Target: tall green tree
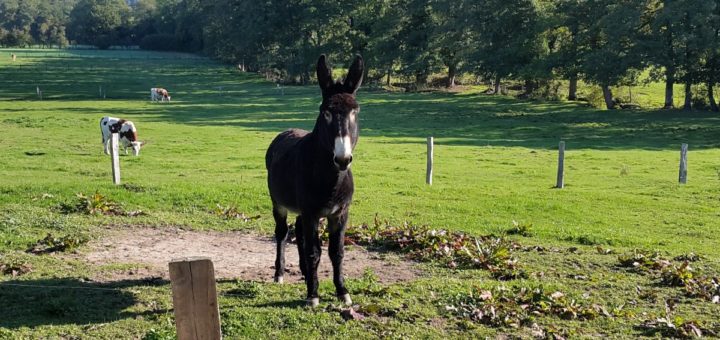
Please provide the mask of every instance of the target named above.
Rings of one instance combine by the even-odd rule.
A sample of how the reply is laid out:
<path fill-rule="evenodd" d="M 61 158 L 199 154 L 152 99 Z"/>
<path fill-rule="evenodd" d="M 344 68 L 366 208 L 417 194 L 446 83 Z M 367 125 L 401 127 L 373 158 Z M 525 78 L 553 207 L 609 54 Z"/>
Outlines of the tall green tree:
<path fill-rule="evenodd" d="M 529 0 L 512 0 L 508 1 L 496 0 L 487 0 L 473 3 L 467 11 L 471 16 L 469 24 L 473 32 L 473 50 L 470 54 L 469 62 L 473 65 L 474 70 L 487 78 L 494 79 L 495 93 L 499 93 L 501 80 L 507 78 L 517 77 L 524 65 L 528 65 L 537 56 L 538 50 L 538 13 L 535 1 Z"/>
<path fill-rule="evenodd" d="M 597 18 L 595 23 L 589 28 L 589 49 L 582 62 L 582 72 L 585 81 L 601 86 L 607 109 L 613 109 L 615 104 L 610 87 L 617 85 L 628 85 L 633 83 L 637 80 L 638 72 L 642 67 L 642 58 L 637 46 L 643 4 L 635 0 L 602 0 L 593 2 L 590 11 L 590 17 Z"/>
<path fill-rule="evenodd" d="M 398 43 L 400 68 L 400 73 L 409 77 L 413 77 L 417 86 L 421 86 L 426 84 L 432 72 L 438 70 L 440 64 L 437 52 L 432 44 L 433 35 L 437 26 L 437 19 L 434 15 L 432 7 L 427 1 L 419 0 L 410 0 L 402 3 L 400 8 L 404 10 L 405 14 L 399 24 L 399 29 L 393 40 Z"/>
<path fill-rule="evenodd" d="M 550 66 L 557 70 L 561 76 L 569 81 L 567 100 L 577 100 L 578 80 L 586 55 L 589 50 L 590 36 L 590 28 L 593 23 L 591 12 L 592 7 L 587 1 L 569 0 L 558 0 L 551 9 L 552 13 L 549 25 L 552 37 L 550 52 L 548 58 Z"/>
<path fill-rule="evenodd" d="M 469 1 L 443 0 L 438 0 L 434 2 L 434 11 L 437 23 L 432 34 L 431 45 L 438 55 L 439 60 L 447 69 L 447 80 L 446 87 L 451 88 L 455 86 L 455 78 L 464 65 L 469 53 L 471 50 L 471 37 L 472 37 L 468 23 L 469 17 L 466 12 L 470 6 Z"/>
<path fill-rule="evenodd" d="M 100 48 L 108 48 L 112 43 L 117 31 L 127 20 L 130 9 L 125 0 L 80 0 L 70 14 L 70 20 L 68 30 L 69 38 L 80 43 L 95 45 Z"/>
<path fill-rule="evenodd" d="M 685 95 L 683 108 L 686 110 L 692 109 L 692 85 L 703 82 L 703 71 L 702 66 L 708 54 L 708 50 L 712 48 L 709 44 L 712 40 L 714 30 L 712 17 L 715 7 L 714 1 L 696 0 L 679 0 L 680 5 L 677 14 L 682 18 L 681 27 L 678 34 L 679 38 L 683 43 L 682 44 L 680 53 L 681 57 L 678 65 L 679 78 L 685 86 Z"/>

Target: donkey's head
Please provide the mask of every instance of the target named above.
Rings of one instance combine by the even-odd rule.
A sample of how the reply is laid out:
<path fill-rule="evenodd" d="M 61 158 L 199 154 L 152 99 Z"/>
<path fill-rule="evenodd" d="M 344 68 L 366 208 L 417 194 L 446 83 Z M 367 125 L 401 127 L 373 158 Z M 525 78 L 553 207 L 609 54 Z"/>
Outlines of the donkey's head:
<path fill-rule="evenodd" d="M 361 84 L 363 76 L 363 59 L 357 55 L 344 80 L 335 82 L 332 77 L 332 72 L 327 63 L 325 55 L 320 55 L 317 66 L 317 76 L 322 93 L 323 99 L 320 109 L 320 114 L 316 123 L 315 130 L 319 137 L 322 147 L 333 153 L 333 161 L 338 170 L 343 171 L 347 170 L 352 160 L 352 152 L 358 140 L 358 122 L 359 106 L 354 96 Z"/>

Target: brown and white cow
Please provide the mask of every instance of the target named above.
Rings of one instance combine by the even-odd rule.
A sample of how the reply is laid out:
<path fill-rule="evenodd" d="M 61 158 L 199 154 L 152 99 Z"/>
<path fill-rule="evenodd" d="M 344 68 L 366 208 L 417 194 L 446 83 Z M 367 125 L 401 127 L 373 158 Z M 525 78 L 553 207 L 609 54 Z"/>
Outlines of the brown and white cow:
<path fill-rule="evenodd" d="M 105 116 L 100 121 L 100 125 L 102 136 L 102 142 L 104 146 L 105 155 L 110 153 L 110 142 L 112 133 L 118 133 L 119 141 L 124 148 L 125 154 L 128 154 L 128 147 L 131 147 L 133 151 L 133 155 L 138 156 L 141 148 L 145 143 L 138 140 L 137 130 L 133 122 L 127 120 Z"/>
<path fill-rule="evenodd" d="M 170 102 L 171 98 L 168 91 L 166 89 L 162 88 L 151 88 L 151 101 L 155 102 L 156 101 L 166 101 Z"/>

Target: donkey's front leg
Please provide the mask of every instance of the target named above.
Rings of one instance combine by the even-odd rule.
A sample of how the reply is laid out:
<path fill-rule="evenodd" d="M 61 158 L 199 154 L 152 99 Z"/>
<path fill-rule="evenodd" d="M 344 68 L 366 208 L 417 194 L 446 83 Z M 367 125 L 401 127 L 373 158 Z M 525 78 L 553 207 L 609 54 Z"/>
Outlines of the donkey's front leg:
<path fill-rule="evenodd" d="M 344 279 L 342 267 L 343 265 L 345 232 L 348 215 L 348 211 L 344 210 L 338 215 L 328 217 L 329 238 L 329 254 L 333 268 L 333 281 L 336 288 L 337 297 L 344 303 L 347 305 L 351 305 L 352 301 L 348 292 L 344 284 Z"/>
<path fill-rule="evenodd" d="M 288 232 L 287 219 L 287 211 L 280 207 L 273 205 L 273 215 L 276 225 L 275 229 L 276 249 L 275 274 L 274 281 L 278 283 L 283 283 L 283 277 L 285 266 L 285 251 Z"/>
<path fill-rule="evenodd" d="M 305 260 L 305 278 L 307 289 L 307 304 L 312 307 L 316 307 L 319 303 L 318 287 L 319 285 L 317 272 L 321 254 L 321 242 L 319 238 L 318 231 L 319 218 L 312 216 L 307 216 L 303 215 L 302 220 L 303 244 L 303 248 Z"/>

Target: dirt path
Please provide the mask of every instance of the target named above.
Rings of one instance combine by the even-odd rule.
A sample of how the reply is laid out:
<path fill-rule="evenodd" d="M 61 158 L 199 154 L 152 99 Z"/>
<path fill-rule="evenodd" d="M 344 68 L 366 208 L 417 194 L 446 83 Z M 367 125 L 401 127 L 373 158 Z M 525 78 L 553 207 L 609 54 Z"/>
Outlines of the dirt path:
<path fill-rule="evenodd" d="M 151 277 L 167 278 L 167 264 L 171 259 L 190 256 L 206 256 L 211 258 L 214 264 L 217 278 L 251 280 L 271 282 L 274 274 L 275 244 L 271 238 L 240 232 L 188 231 L 174 228 L 119 227 L 110 229 L 104 237 L 90 242 L 90 250 L 77 256 L 95 265 L 120 264 L 138 264 L 137 268 L 132 269 L 103 271 L 101 277 L 93 278 L 102 281 L 110 281 Z M 402 259 L 394 254 L 382 254 L 368 251 L 360 247 L 346 247 L 344 266 L 345 276 L 349 278 L 360 278 L 368 267 L 379 277 L 380 282 L 387 283 L 412 280 L 422 274 L 413 262 Z M 285 282 L 297 282 L 301 280 L 297 248 L 295 244 L 287 244 Z M 324 247 L 319 272 L 321 279 L 332 278 L 332 267 Z"/>

